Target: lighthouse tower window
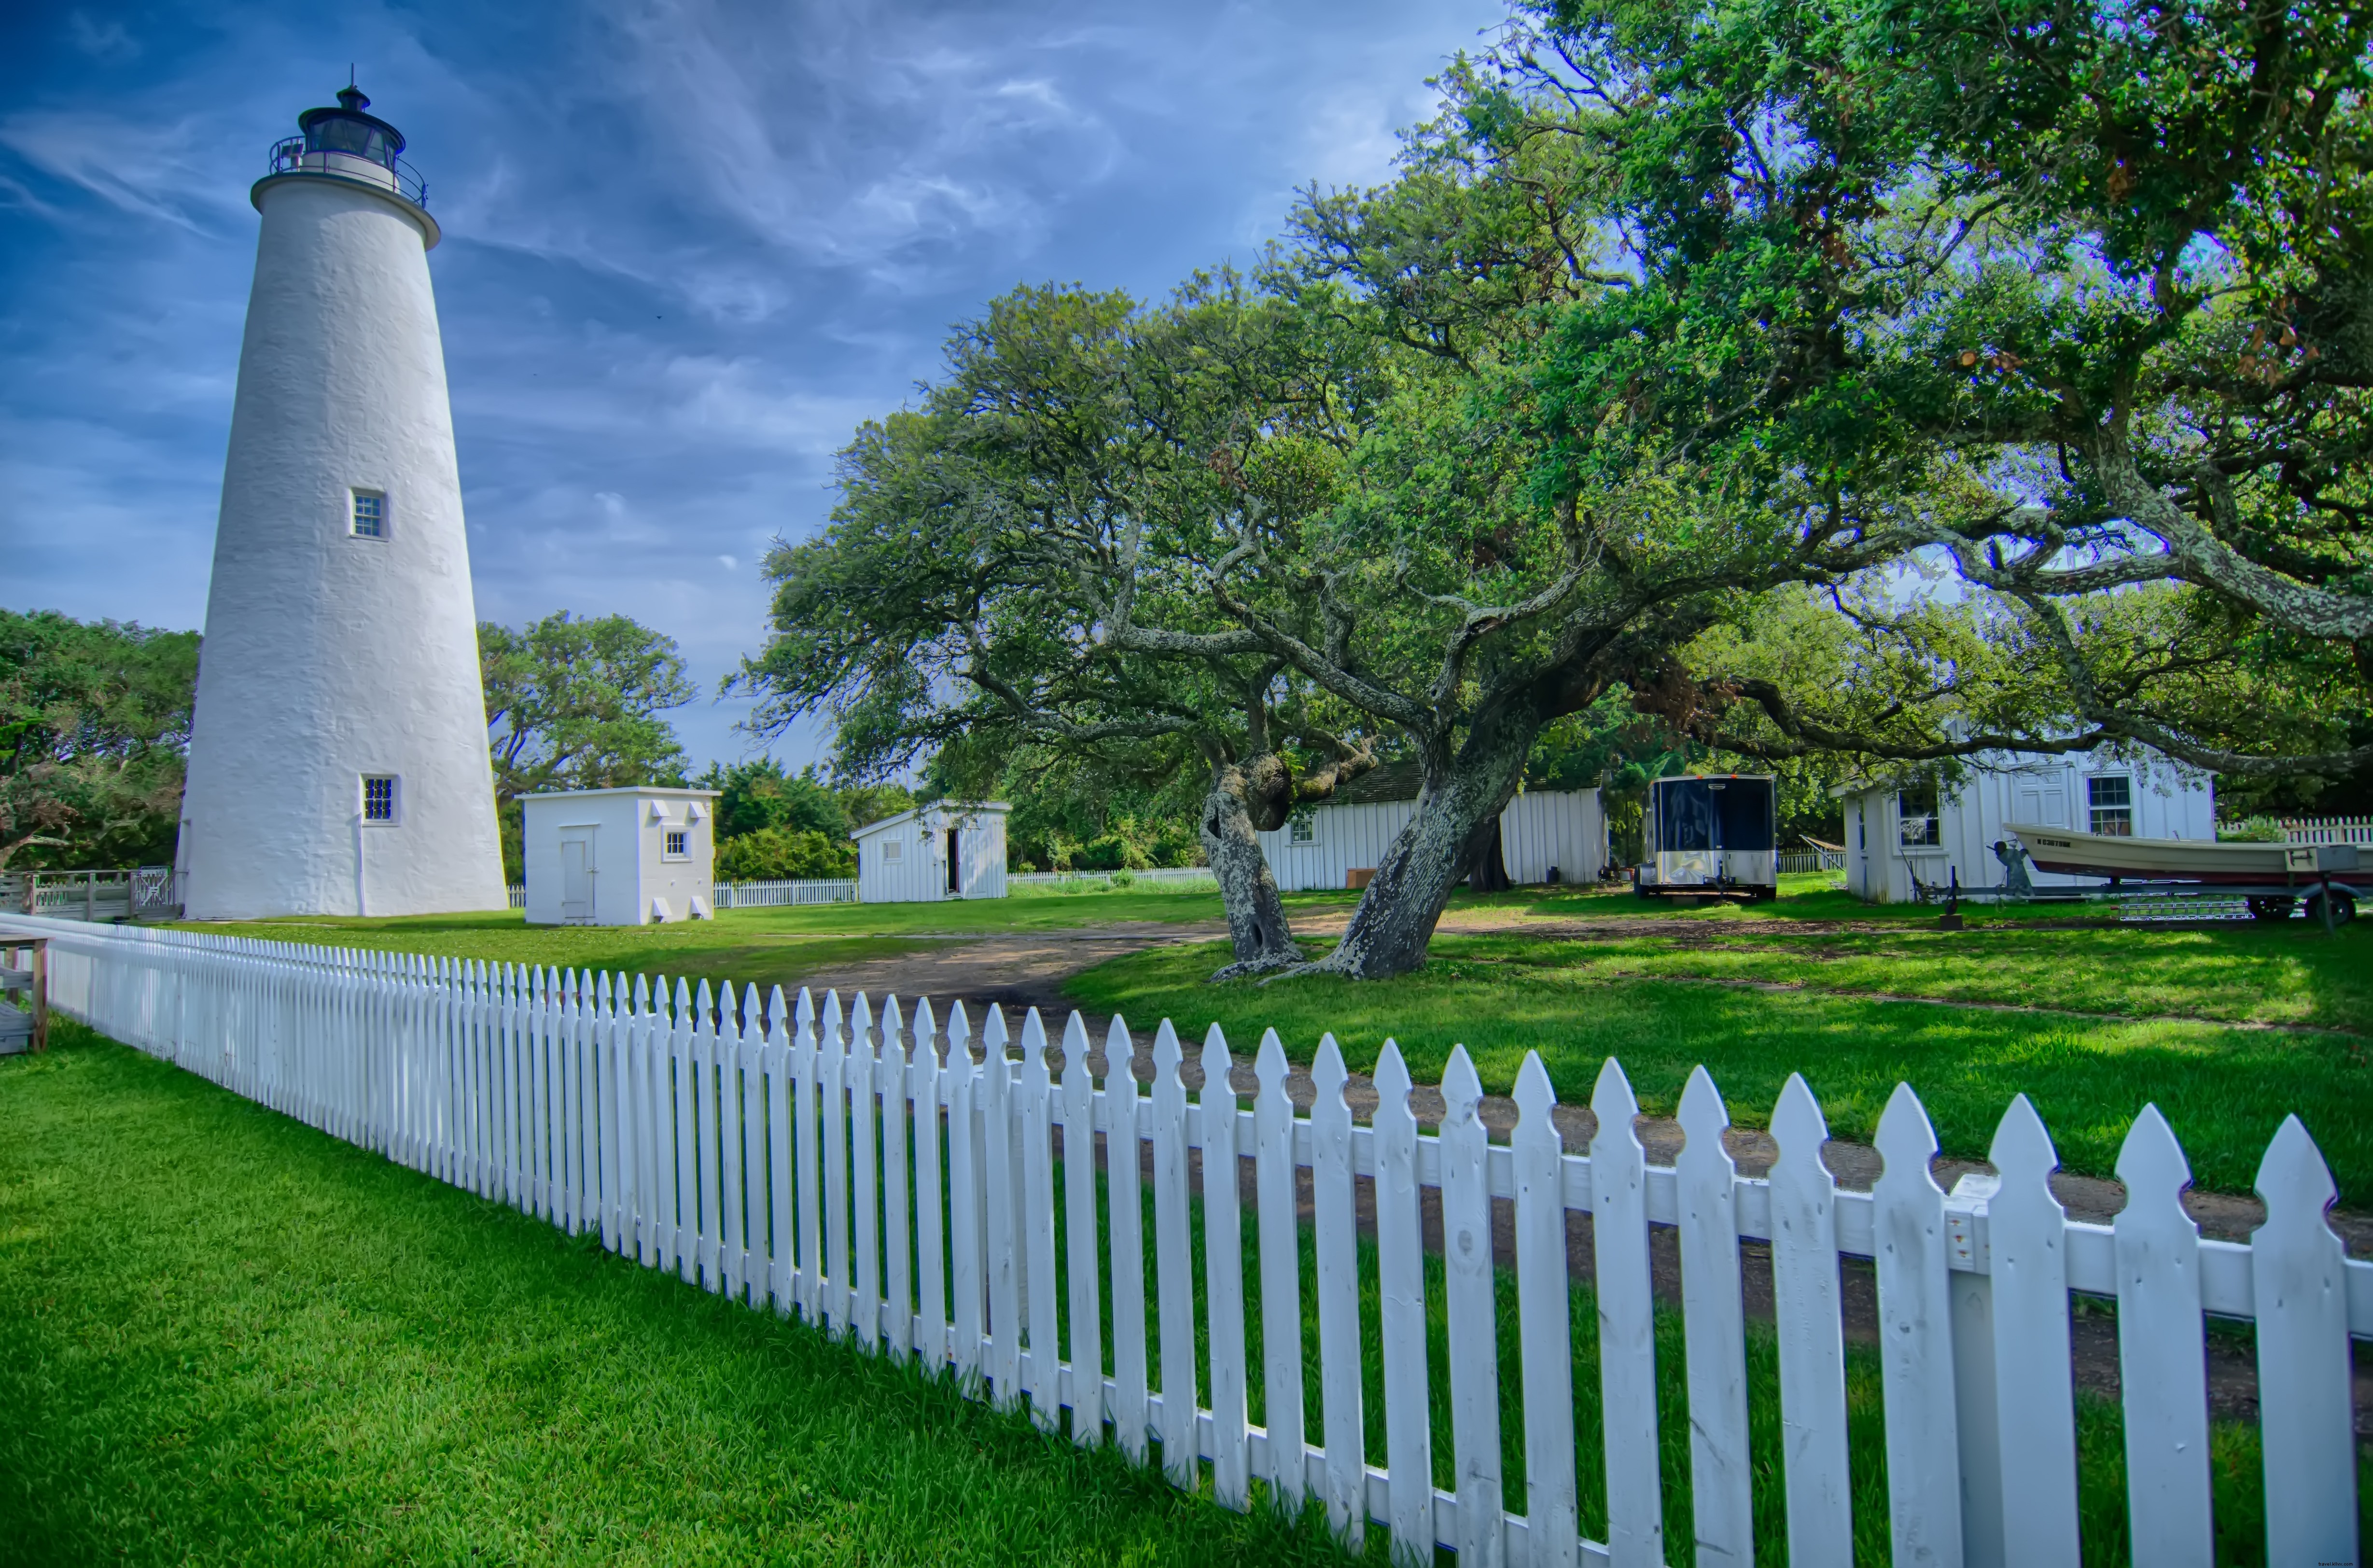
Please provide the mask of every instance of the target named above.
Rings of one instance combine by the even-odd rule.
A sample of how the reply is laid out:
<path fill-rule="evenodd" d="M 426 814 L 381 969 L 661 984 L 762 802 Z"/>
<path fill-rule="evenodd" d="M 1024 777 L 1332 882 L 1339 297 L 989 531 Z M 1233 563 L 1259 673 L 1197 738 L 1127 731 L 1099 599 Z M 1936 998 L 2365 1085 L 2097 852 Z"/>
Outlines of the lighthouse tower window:
<path fill-rule="evenodd" d="M 363 817 L 366 822 L 392 824 L 396 820 L 396 778 L 392 776 L 365 776 L 362 780 L 363 802 Z"/>
<path fill-rule="evenodd" d="M 386 538 L 387 520 L 386 497 L 381 491 L 355 490 L 352 495 L 352 535 L 358 538 L 381 539 Z"/>

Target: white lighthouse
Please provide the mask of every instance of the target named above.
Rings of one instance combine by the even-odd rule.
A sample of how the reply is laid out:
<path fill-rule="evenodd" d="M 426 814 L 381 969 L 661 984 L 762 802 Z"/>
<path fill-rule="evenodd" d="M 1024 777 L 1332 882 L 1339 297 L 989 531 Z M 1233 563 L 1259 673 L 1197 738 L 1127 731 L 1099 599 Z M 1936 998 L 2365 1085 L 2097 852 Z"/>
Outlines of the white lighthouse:
<path fill-rule="evenodd" d="M 365 111 L 369 99 L 350 86 L 334 107 L 308 110 L 251 193 L 262 227 L 240 367 L 201 659 L 181 842 L 185 912 L 197 919 L 296 914 L 413 914 L 505 907 L 467 548 L 438 323 L 425 254 L 440 238 L 396 128 Z"/>

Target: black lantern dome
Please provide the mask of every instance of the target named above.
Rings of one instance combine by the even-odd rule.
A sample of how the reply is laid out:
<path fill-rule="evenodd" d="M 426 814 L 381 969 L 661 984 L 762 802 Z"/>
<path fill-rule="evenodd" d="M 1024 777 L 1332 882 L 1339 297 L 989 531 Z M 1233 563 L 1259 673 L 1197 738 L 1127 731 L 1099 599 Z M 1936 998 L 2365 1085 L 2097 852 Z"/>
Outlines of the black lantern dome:
<path fill-rule="evenodd" d="M 357 88 L 351 85 L 337 93 L 338 106 L 312 108 L 298 115 L 298 123 L 308 152 L 337 152 L 365 158 L 392 170 L 406 142 L 401 133 L 387 122 L 364 112 L 371 100 Z"/>

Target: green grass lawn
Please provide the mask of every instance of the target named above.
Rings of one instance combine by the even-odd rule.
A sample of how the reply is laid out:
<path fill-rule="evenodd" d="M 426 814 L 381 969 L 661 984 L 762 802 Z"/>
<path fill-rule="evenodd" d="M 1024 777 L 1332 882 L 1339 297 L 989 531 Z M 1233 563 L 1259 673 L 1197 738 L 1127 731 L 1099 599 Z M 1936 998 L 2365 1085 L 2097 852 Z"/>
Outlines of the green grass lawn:
<path fill-rule="evenodd" d="M 0 1063 L 0 1563 L 724 1562 L 1340 1562 L 1316 1528 L 1217 1509 L 1105 1454 L 1088 1456 L 907 1372 L 605 1254 L 598 1246 L 346 1146 L 170 1067 L 65 1025 L 51 1053 Z"/>
<path fill-rule="evenodd" d="M 1706 951 L 1641 942 L 1530 942 L 1516 937 L 1441 935 L 1425 972 L 1374 983 L 1313 977 L 1212 986 L 1203 979 L 1222 958 L 1218 946 L 1169 947 L 1115 960 L 1076 977 L 1066 989 L 1085 1006 L 1148 1026 L 1167 1016 L 1190 1038 L 1216 1021 L 1244 1053 L 1273 1026 L 1295 1060 L 1308 1061 L 1322 1034 L 1333 1031 L 1355 1069 L 1366 1069 L 1388 1036 L 1398 1040 L 1419 1082 L 1435 1082 L 1453 1044 L 1466 1043 L 1489 1090 L 1508 1092 L 1526 1049 L 1539 1049 L 1561 1098 L 1585 1102 L 1604 1059 L 1618 1057 L 1646 1110 L 1672 1115 L 1691 1066 L 1705 1063 L 1740 1124 L 1763 1125 L 1789 1072 L 1804 1072 L 1837 1136 L 1868 1141 L 1896 1082 L 1908 1081 L 1923 1098 L 1946 1153 L 1981 1158 L 2011 1094 L 2025 1091 L 2041 1111 L 2067 1169 L 2107 1176 L 2133 1116 L 2154 1100 L 2177 1129 L 2201 1186 L 2247 1192 L 2265 1145 L 2285 1113 L 2300 1114 L 2332 1164 L 2345 1203 L 2373 1202 L 2373 1066 L 2358 1036 L 2228 1028 L 2188 1020 L 2103 1018 L 1943 1007 L 1811 991 L 1766 991 L 1626 975 L 1699 971 L 1769 980 L 1827 976 L 1829 962 L 1778 938 Z M 2332 993 L 2363 986 L 2361 974 L 2334 975 L 2368 945 L 2355 930 L 2340 945 L 2316 935 L 2317 957 L 2295 965 L 2281 935 L 2167 932 L 2144 930 L 1972 936 L 1959 948 L 1931 933 L 1899 939 L 1915 956 L 1899 965 L 1874 950 L 1848 960 L 1846 973 L 1888 989 L 2020 1001 L 2114 999 L 2126 975 L 2180 1012 L 2209 1012 L 2208 998 L 2236 1014 L 2329 1005 Z M 2078 939 L 2055 954 L 2053 937 Z"/>

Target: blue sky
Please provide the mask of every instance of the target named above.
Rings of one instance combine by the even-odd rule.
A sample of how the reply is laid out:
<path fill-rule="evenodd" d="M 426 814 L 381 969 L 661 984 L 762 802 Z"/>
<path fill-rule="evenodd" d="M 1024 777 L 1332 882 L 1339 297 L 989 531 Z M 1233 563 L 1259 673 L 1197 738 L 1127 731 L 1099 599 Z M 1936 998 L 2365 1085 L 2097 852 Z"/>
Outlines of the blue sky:
<path fill-rule="evenodd" d="M 0 604 L 187 627 L 201 623 L 257 217 L 246 199 L 270 145 L 356 72 L 379 111 L 403 130 L 446 239 L 433 254 L 481 617 L 516 623 L 555 609 L 628 614 L 677 638 L 707 689 L 763 639 L 766 592 L 755 568 L 770 539 L 811 532 L 829 510 L 830 458 L 859 421 L 894 407 L 935 370 L 946 328 L 1016 282 L 1076 281 L 1156 295 L 1194 266 L 1254 257 L 1303 184 L 1367 184 L 1386 173 L 1397 130 L 1429 111 L 1424 79 L 1504 15 L 1499 0 L 1200 6 L 623 3 L 383 6 L 357 0 L 334 7 L 228 4 L 121 9 L 24 4 L 0 17 Z M 674 717 L 695 759 L 744 755 L 737 705 L 704 700 Z M 775 748 L 792 762 L 815 753 L 811 733 Z"/>

